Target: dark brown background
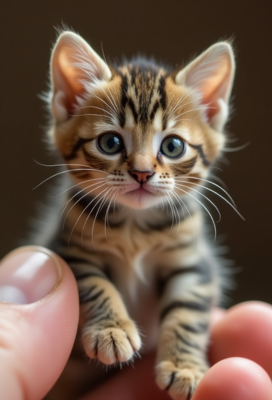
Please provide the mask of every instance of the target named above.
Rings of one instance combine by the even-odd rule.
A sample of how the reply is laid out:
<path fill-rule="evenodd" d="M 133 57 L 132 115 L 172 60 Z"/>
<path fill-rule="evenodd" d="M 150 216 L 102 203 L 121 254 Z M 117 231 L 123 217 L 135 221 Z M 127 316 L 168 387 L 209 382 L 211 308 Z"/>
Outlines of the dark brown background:
<path fill-rule="evenodd" d="M 29 217 L 36 212 L 37 202 L 43 199 L 46 185 L 34 191 L 33 187 L 51 174 L 51 169 L 42 167 L 34 163 L 33 158 L 43 163 L 50 162 L 41 139 L 45 120 L 43 106 L 37 95 L 47 88 L 48 65 L 50 50 L 56 36 L 54 26 L 60 26 L 62 22 L 72 27 L 88 40 L 100 54 L 102 41 L 107 60 L 124 55 L 129 56 L 139 52 L 150 55 L 175 65 L 192 57 L 220 39 L 233 38 L 237 56 L 237 73 L 233 94 L 234 111 L 228 129 L 239 139 L 229 147 L 234 147 L 250 142 L 249 146 L 242 151 L 226 154 L 230 165 L 222 165 L 223 172 L 219 176 L 225 181 L 241 212 L 247 218 L 245 223 L 227 206 L 220 200 L 216 200 L 224 218 L 217 226 L 219 233 L 227 233 L 226 243 L 230 248 L 229 257 L 236 260 L 236 265 L 243 268 L 237 276 L 238 286 L 232 296 L 235 302 L 250 299 L 258 299 L 272 303 L 271 220 L 271 147 L 272 101 L 271 12 L 269 0 L 249 1 L 195 1 L 191 0 L 179 1 L 93 1 L 20 1 L 9 1 L 1 5 L 1 123 L 0 160 L 1 189 L 0 226 L 0 257 L 13 248 L 26 233 Z"/>

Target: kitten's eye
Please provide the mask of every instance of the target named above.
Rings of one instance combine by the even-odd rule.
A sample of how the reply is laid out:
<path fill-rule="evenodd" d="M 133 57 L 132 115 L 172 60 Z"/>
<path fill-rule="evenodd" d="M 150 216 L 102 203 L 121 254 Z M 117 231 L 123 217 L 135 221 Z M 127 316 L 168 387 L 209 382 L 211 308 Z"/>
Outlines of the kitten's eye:
<path fill-rule="evenodd" d="M 161 146 L 161 150 L 160 148 L 161 153 L 170 158 L 177 158 L 181 156 L 184 153 L 185 149 L 185 142 L 181 139 L 175 136 L 170 136 L 166 138 L 162 142 Z"/>
<path fill-rule="evenodd" d="M 99 137 L 98 140 L 98 146 L 99 150 L 106 154 L 113 155 L 123 150 L 124 148 L 123 140 L 122 139 L 117 133 L 113 132 L 107 132 Z"/>

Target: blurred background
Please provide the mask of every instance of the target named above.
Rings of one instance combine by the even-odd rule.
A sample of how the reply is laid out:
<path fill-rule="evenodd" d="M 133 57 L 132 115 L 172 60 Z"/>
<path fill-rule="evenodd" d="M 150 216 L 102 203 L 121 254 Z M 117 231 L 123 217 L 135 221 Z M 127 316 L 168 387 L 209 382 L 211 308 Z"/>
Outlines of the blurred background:
<path fill-rule="evenodd" d="M 240 211 L 247 221 L 242 220 L 231 208 L 218 198 L 213 198 L 222 212 L 222 221 L 216 226 L 220 235 L 224 235 L 224 244 L 229 247 L 228 258 L 235 260 L 237 286 L 231 295 L 233 303 L 252 299 L 272 302 L 271 184 L 272 100 L 271 2 L 267 0 L 240 2 L 236 0 L 220 1 L 169 0 L 165 1 L 141 0 L 90 1 L 49 0 L 45 2 L 16 0 L 2 3 L 0 16 L 1 42 L 0 175 L 1 181 L 0 234 L 0 258 L 26 236 L 30 218 L 37 213 L 38 203 L 43 201 L 48 186 L 44 185 L 33 191 L 34 187 L 53 173 L 52 169 L 39 166 L 33 159 L 45 164 L 52 162 L 43 142 L 44 130 L 46 122 L 44 105 L 37 95 L 47 90 L 50 51 L 56 37 L 55 27 L 65 24 L 79 33 L 102 55 L 102 44 L 107 61 L 140 53 L 152 56 L 175 66 L 188 61 L 218 40 L 233 39 L 237 60 L 237 73 L 232 96 L 233 110 L 227 130 L 237 141 L 229 143 L 228 148 L 238 147 L 250 142 L 243 150 L 226 153 L 226 160 L 219 165 L 222 170 L 217 173 L 226 184 Z"/>

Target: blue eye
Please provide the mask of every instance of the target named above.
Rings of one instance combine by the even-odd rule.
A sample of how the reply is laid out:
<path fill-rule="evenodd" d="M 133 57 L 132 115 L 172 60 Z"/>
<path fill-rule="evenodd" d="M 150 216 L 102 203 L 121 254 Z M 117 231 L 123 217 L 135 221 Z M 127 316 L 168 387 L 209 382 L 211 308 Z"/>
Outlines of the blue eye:
<path fill-rule="evenodd" d="M 98 137 L 98 147 L 100 151 L 109 155 L 113 155 L 120 152 L 124 149 L 124 146 L 123 141 L 119 134 L 118 134 L 114 132 L 108 132 Z"/>
<path fill-rule="evenodd" d="M 161 144 L 161 150 L 160 148 L 161 153 L 170 158 L 176 158 L 181 157 L 185 150 L 185 142 L 181 139 L 176 136 L 169 136 L 165 138 Z"/>

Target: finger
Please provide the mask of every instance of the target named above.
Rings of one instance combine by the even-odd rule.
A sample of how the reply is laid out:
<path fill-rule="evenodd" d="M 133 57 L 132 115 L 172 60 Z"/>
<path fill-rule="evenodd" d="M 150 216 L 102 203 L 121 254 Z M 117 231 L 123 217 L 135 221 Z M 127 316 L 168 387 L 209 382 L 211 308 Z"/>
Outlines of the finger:
<path fill-rule="evenodd" d="M 225 316 L 226 310 L 220 308 L 216 308 L 212 311 L 210 325 L 210 329 L 212 330 L 217 323 Z"/>
<path fill-rule="evenodd" d="M 272 400 L 272 386 L 268 375 L 259 365 L 249 360 L 241 358 L 229 358 L 218 363 L 211 368 L 205 375 L 200 382 L 192 399 L 193 400 L 219 400 Z"/>
<path fill-rule="evenodd" d="M 78 295 L 76 283 L 72 273 L 64 261 L 48 250 L 36 247 L 27 247 L 16 250 L 3 259 L 0 266 L 0 318 L 0 378 L 1 398 L 5 399 L 28 400 L 36 400 L 41 399 L 56 381 L 63 369 L 71 351 L 76 333 L 78 321 Z"/>
<path fill-rule="evenodd" d="M 250 359 L 263 367 L 272 379 L 272 307 L 267 304 L 259 302 L 246 302 L 233 307 L 225 313 L 225 317 L 216 323 L 213 328 L 211 334 L 211 340 L 210 359 L 212 364 L 228 357 L 242 357 Z"/>

